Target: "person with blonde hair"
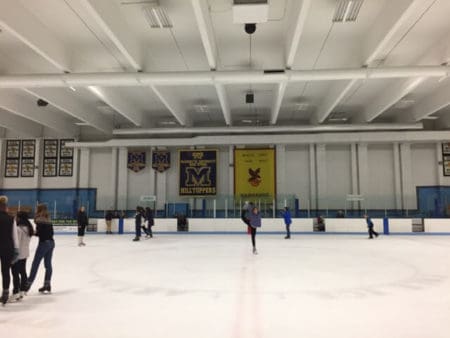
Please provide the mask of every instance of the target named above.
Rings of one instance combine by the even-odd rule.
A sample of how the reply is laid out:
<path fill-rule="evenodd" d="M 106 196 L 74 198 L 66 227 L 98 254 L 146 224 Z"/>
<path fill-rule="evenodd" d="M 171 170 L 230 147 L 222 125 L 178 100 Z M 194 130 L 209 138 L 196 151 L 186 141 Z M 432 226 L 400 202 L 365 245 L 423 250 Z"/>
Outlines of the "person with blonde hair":
<path fill-rule="evenodd" d="M 18 255 L 18 244 L 16 224 L 13 217 L 10 216 L 7 212 L 7 208 L 8 200 L 7 196 L 0 196 L 0 259 L 2 279 L 2 284 L 3 290 L 0 299 L 1 303 L 5 305 L 9 297 L 9 289 L 11 281 L 10 269 Z"/>
<path fill-rule="evenodd" d="M 44 286 L 37 290 L 42 293 L 51 292 L 51 279 L 53 270 L 52 267 L 52 260 L 53 252 L 55 247 L 53 226 L 50 220 L 48 209 L 46 204 L 38 204 L 36 210 L 35 217 L 36 231 L 35 235 L 39 237 L 39 241 L 32 264 L 31 269 L 26 287 L 26 292 L 30 289 L 36 277 L 41 260 L 44 260 L 45 273 Z"/>

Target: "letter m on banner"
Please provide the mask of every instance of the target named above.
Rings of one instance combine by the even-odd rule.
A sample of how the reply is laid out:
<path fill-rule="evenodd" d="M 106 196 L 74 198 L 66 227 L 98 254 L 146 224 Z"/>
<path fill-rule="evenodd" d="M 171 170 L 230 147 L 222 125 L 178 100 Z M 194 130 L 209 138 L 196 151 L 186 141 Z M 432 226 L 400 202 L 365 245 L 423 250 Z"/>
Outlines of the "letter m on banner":
<path fill-rule="evenodd" d="M 185 169 L 187 178 L 186 182 L 186 186 L 194 186 L 205 187 L 203 186 L 210 187 L 211 185 L 211 180 L 210 176 L 211 172 L 211 168 L 207 167 L 202 167 L 198 168 L 192 167 L 188 167 Z"/>

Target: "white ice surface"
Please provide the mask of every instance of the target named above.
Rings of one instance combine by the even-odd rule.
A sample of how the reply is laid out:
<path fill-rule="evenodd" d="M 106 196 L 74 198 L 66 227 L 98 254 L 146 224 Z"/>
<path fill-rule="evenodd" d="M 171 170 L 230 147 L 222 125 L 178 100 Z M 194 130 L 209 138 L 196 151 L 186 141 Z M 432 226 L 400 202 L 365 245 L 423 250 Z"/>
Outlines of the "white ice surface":
<path fill-rule="evenodd" d="M 76 247 L 76 236 L 62 235 L 56 237 L 54 263 L 53 294 L 40 296 L 37 291 L 43 281 L 43 266 L 30 293 L 22 302 L 0 307 L 0 338 L 140 337 L 251 338 L 278 337 L 345 337 L 450 338 L 450 237 L 406 236 L 381 237 L 375 240 L 367 240 L 366 236 L 299 235 L 288 241 L 277 235 L 260 235 L 257 239 L 259 255 L 251 255 L 250 238 L 246 235 L 161 235 L 149 240 L 133 243 L 131 235 L 91 235 L 86 238 L 87 246 L 83 248 Z"/>

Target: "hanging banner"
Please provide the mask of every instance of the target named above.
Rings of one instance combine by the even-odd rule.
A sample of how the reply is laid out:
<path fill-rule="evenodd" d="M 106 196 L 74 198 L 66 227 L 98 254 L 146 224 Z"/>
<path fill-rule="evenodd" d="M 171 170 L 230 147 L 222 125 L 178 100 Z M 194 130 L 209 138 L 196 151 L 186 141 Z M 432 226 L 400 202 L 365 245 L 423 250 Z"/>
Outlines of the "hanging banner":
<path fill-rule="evenodd" d="M 127 168 L 137 173 L 138 172 L 145 168 L 146 164 L 146 153 L 144 152 L 132 151 L 133 152 L 128 152 L 128 163 Z"/>
<path fill-rule="evenodd" d="M 266 149 L 234 149 L 234 184 L 235 196 L 251 199 L 260 198 L 274 198 L 276 194 L 275 183 L 276 178 L 275 161 L 275 150 L 271 148 Z"/>
<path fill-rule="evenodd" d="M 216 195 L 217 162 L 217 150 L 180 150 L 179 153 L 179 194 L 183 196 L 195 196 Z"/>
<path fill-rule="evenodd" d="M 152 168 L 157 171 L 161 173 L 170 168 L 170 151 L 166 151 L 158 150 L 152 152 Z"/>

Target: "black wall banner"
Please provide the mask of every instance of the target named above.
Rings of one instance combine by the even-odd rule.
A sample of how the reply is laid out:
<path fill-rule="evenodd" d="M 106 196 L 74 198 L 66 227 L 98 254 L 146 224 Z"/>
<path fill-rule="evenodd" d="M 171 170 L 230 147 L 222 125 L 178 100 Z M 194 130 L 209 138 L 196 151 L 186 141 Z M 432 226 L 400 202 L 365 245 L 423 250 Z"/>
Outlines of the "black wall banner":
<path fill-rule="evenodd" d="M 217 169 L 217 150 L 179 150 L 179 194 L 183 196 L 195 196 L 216 195 Z"/>
<path fill-rule="evenodd" d="M 5 173 L 5 177 L 19 177 L 20 156 L 21 144 L 20 140 L 7 140 L 6 147 L 6 152 Z"/>
<path fill-rule="evenodd" d="M 141 151 L 129 151 L 128 154 L 128 162 L 127 166 L 128 168 L 136 173 L 140 171 L 145 168 L 146 164 L 146 153 Z"/>

